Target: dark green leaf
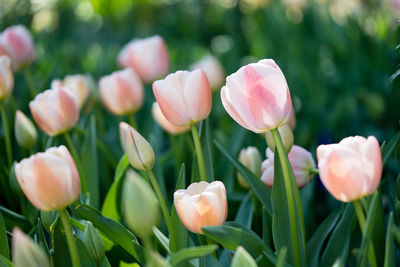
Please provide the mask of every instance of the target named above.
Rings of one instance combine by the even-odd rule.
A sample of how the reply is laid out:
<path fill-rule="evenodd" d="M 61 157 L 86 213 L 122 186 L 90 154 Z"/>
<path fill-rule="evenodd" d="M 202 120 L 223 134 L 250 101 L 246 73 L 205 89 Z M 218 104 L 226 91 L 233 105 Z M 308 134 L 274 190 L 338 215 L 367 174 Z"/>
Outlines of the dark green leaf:
<path fill-rule="evenodd" d="M 214 170 L 213 163 L 211 138 L 210 123 L 208 118 L 201 123 L 200 138 L 201 142 L 204 156 L 205 168 L 206 166 L 207 180 L 209 181 L 213 181 L 214 179 Z"/>
<path fill-rule="evenodd" d="M 381 148 L 382 158 L 382 166 L 386 166 L 385 165 L 392 154 L 400 145 L 400 132 L 399 132 L 386 144 Z"/>
<path fill-rule="evenodd" d="M 167 253 L 170 253 L 170 249 L 169 240 L 157 227 L 153 226 L 153 229 L 152 229 L 155 236 L 159 242 L 160 244 Z"/>
<path fill-rule="evenodd" d="M 235 218 L 235 222 L 242 224 L 249 228 L 251 228 L 252 221 L 253 217 L 253 203 L 252 199 L 253 193 L 249 192 L 245 198 L 243 200 L 238 210 Z"/>
<path fill-rule="evenodd" d="M 385 252 L 384 267 L 394 267 L 396 266 L 395 257 L 395 247 L 392 228 L 393 230 L 393 212 L 391 212 L 389 216 L 389 218 L 386 236 Z"/>
<path fill-rule="evenodd" d="M 218 247 L 218 246 L 214 244 L 212 245 L 201 246 L 195 247 L 185 248 L 180 250 L 177 252 L 171 254 L 168 259 L 171 265 L 174 266 L 178 265 L 181 262 L 185 260 L 193 258 L 197 258 L 203 256 L 213 253 Z"/>
<path fill-rule="evenodd" d="M 13 265 L 11 261 L 4 256 L 2 255 L 0 255 L 0 267 L 12 267 Z"/>
<path fill-rule="evenodd" d="M 32 225 L 25 217 L 10 210 L 1 206 L 0 205 L 0 210 L 2 214 L 3 218 L 6 228 L 10 233 L 14 227 L 17 226 L 22 230 L 25 232 L 27 232 L 31 229 Z"/>
<path fill-rule="evenodd" d="M 278 260 L 276 266 L 277 267 L 283 267 L 285 264 L 286 257 L 287 253 L 287 249 L 288 248 L 284 247 L 279 251 L 278 258 Z"/>
<path fill-rule="evenodd" d="M 0 255 L 2 255 L 6 257 L 8 259 L 10 259 L 10 252 L 8 242 L 7 234 L 6 229 L 1 212 L 0 213 Z"/>

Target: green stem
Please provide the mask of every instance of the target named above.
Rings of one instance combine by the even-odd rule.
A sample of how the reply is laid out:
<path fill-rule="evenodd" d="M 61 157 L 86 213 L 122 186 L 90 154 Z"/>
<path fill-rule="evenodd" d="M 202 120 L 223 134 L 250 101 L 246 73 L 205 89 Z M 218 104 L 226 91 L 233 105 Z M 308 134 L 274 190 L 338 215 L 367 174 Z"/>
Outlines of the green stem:
<path fill-rule="evenodd" d="M 147 265 L 151 266 L 152 256 L 152 245 L 151 238 L 148 236 L 144 236 L 142 240 L 145 251 L 146 263 L 146 267 Z"/>
<path fill-rule="evenodd" d="M 169 237 L 171 244 L 171 249 L 172 251 L 176 251 L 177 246 L 176 245 L 176 241 L 174 229 L 171 219 L 169 211 L 167 205 L 160 188 L 152 170 L 147 171 L 150 180 L 158 199 L 160 202 L 161 209 L 165 219 L 169 233 Z"/>
<path fill-rule="evenodd" d="M 138 125 L 134 114 L 130 114 L 129 116 L 128 114 L 128 121 L 129 125 L 133 127 L 134 129 L 138 130 Z"/>
<path fill-rule="evenodd" d="M 319 173 L 319 169 L 314 168 L 310 168 L 309 171 L 310 175 L 311 174 L 319 175 L 320 171 Z"/>
<path fill-rule="evenodd" d="M 357 218 L 358 218 L 359 223 L 362 234 L 364 237 L 366 224 L 366 219 L 364 213 L 363 208 L 359 199 L 358 200 L 354 200 L 353 203 Z M 371 243 L 368 248 L 368 259 L 371 265 L 371 266 L 376 267 L 377 265 L 375 253 L 372 242 Z"/>
<path fill-rule="evenodd" d="M 68 217 L 70 217 L 69 216 L 65 209 L 59 211 L 60 216 L 65 232 L 69 249 L 73 267 L 80 267 L 80 263 L 78 251 L 74 239 L 71 226 L 70 225 Z"/>
<path fill-rule="evenodd" d="M 30 69 L 29 67 L 25 67 L 23 71 L 28 87 L 32 100 L 34 98 L 36 94 L 36 90 L 34 82 L 31 74 Z"/>
<path fill-rule="evenodd" d="M 191 125 L 191 129 L 193 140 L 194 142 L 197 155 L 197 159 L 200 175 L 201 180 L 203 181 L 207 181 L 206 168 L 205 168 L 203 152 L 202 149 L 196 126 L 193 124 Z"/>
<path fill-rule="evenodd" d="M 85 195 L 87 192 L 86 181 L 84 178 L 80 163 L 78 155 L 74 145 L 70 136 L 69 132 L 65 132 L 64 135 L 66 141 L 69 149 L 76 164 L 77 169 L 80 177 L 82 193 Z"/>
<path fill-rule="evenodd" d="M 1 105 L 0 103 L 1 115 L 3 124 L 5 139 L 6 151 L 8 162 L 9 168 L 12 164 L 12 151 L 10 135 L 10 131 L 8 123 L 7 116 L 5 110 L 5 106 L 3 102 Z"/>
<path fill-rule="evenodd" d="M 290 229 L 292 238 L 293 246 L 294 260 L 295 266 L 302 266 L 300 247 L 298 236 L 297 220 L 296 209 L 296 201 L 295 197 L 297 197 L 299 202 L 298 188 L 295 181 L 292 181 L 291 172 L 293 172 L 289 163 L 285 149 L 281 137 L 277 128 L 272 130 L 271 130 L 275 143 L 278 154 L 280 161 L 282 169 L 287 200 L 290 224 Z M 298 211 L 300 215 L 299 217 L 302 228 L 303 229 L 304 222 L 301 204 L 302 203 L 298 202 L 299 206 L 299 210 Z"/>

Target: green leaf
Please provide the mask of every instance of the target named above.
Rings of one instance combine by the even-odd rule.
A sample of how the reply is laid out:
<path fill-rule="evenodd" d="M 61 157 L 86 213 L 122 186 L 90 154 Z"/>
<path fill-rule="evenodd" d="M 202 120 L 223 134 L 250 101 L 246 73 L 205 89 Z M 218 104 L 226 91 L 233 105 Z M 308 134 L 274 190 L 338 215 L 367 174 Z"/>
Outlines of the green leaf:
<path fill-rule="evenodd" d="M 136 237 L 121 224 L 113 220 L 102 215 L 99 211 L 92 207 L 85 204 L 79 204 L 74 207 L 71 207 L 71 210 L 76 217 L 80 219 L 85 220 L 91 221 L 96 228 L 100 231 L 110 240 L 117 244 L 125 250 L 137 260 L 137 261 L 142 262 L 143 258 L 143 253 L 142 248 L 137 241 Z"/>
<path fill-rule="evenodd" d="M 176 266 L 181 262 L 189 259 L 196 258 L 210 254 L 214 252 L 218 247 L 218 246 L 214 244 L 212 245 L 201 246 L 195 247 L 185 248 L 180 250 L 177 252 L 170 254 L 168 259 L 170 263 L 172 266 Z"/>
<path fill-rule="evenodd" d="M 214 170 L 213 163 L 211 139 L 210 124 L 209 118 L 208 118 L 201 123 L 200 136 L 204 157 L 205 164 L 207 176 L 207 179 L 210 183 L 210 181 L 214 181 Z"/>
<path fill-rule="evenodd" d="M 318 267 L 320 251 L 325 241 L 329 234 L 332 230 L 337 222 L 341 214 L 339 209 L 332 213 L 320 224 L 307 244 L 307 261 L 310 267 Z"/>
<path fill-rule="evenodd" d="M 220 143 L 216 140 L 214 140 L 214 143 L 218 149 L 235 167 L 239 171 L 250 186 L 252 190 L 256 195 L 259 200 L 269 213 L 272 214 L 271 195 L 271 190 L 265 184 L 243 165 L 233 157 L 229 153 L 226 149 L 224 149 Z"/>
<path fill-rule="evenodd" d="M 288 248 L 284 247 L 280 249 L 278 256 L 278 260 L 276 266 L 277 267 L 283 267 L 285 264 L 286 257 L 287 253 L 287 249 Z"/>
<path fill-rule="evenodd" d="M 116 170 L 115 174 L 114 181 L 109 190 L 104 201 L 101 212 L 104 216 L 108 217 L 116 221 L 121 221 L 120 211 L 119 213 L 121 195 L 121 191 L 124 174 L 126 170 L 129 166 L 129 162 L 125 153 L 119 161 Z"/>
<path fill-rule="evenodd" d="M 348 255 L 350 243 L 350 236 L 352 228 L 355 222 L 355 215 L 352 203 L 346 204 L 340 220 L 331 235 L 328 242 L 325 250 L 321 258 L 320 265 L 318 266 L 331 266 L 335 263 L 338 258 L 340 258 L 342 262 L 346 262 L 346 259 Z"/>
<path fill-rule="evenodd" d="M 83 147 L 82 155 L 81 159 L 82 163 L 82 170 L 86 179 L 87 189 L 90 194 L 90 204 L 96 208 L 99 208 L 100 204 L 100 193 L 99 184 L 100 182 L 98 169 L 98 160 L 96 140 L 96 118 L 92 115 L 89 122 L 89 130 L 86 135 L 85 141 Z"/>
<path fill-rule="evenodd" d="M 154 225 L 152 229 L 155 236 L 163 248 L 169 255 L 170 251 L 169 239 L 156 227 Z"/>
<path fill-rule="evenodd" d="M 399 132 L 386 144 L 381 146 L 382 160 L 382 166 L 386 166 L 385 165 L 393 152 L 400 146 L 400 132 Z"/>
<path fill-rule="evenodd" d="M 385 247 L 385 252 L 384 267 L 395 267 L 396 265 L 395 251 L 395 247 L 393 235 L 393 212 L 391 212 L 389 216 L 386 238 Z"/>
<path fill-rule="evenodd" d="M 12 267 L 13 265 L 11 261 L 9 259 L 2 255 L 0 255 L 0 267 Z"/>
<path fill-rule="evenodd" d="M 19 227 L 22 231 L 27 232 L 32 228 L 32 224 L 23 216 L 12 211 L 7 209 L 7 208 L 0 206 L 0 210 L 2 214 L 5 226 L 10 233 L 15 226 Z"/>
<path fill-rule="evenodd" d="M 2 255 L 6 257 L 8 259 L 10 259 L 10 252 L 8 242 L 7 234 L 6 229 L 1 212 L 0 213 L 0 255 Z"/>
<path fill-rule="evenodd" d="M 252 199 L 253 193 L 249 192 L 245 198 L 243 200 L 238 210 L 235 218 L 235 222 L 242 224 L 249 228 L 251 228 L 252 221 L 253 217 L 253 203 Z"/>

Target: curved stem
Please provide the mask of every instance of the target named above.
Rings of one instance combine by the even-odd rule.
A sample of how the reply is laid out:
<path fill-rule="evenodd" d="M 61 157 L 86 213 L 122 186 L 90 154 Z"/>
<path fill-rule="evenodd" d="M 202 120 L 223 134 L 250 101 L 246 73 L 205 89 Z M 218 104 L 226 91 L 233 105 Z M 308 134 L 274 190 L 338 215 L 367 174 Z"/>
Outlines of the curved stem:
<path fill-rule="evenodd" d="M 80 263 L 78 251 L 74 239 L 71 226 L 70 225 L 68 217 L 70 217 L 69 216 L 65 209 L 59 211 L 60 217 L 66 234 L 67 240 L 68 245 L 73 267 L 80 267 Z"/>
<path fill-rule="evenodd" d="M 319 175 L 320 171 L 319 173 L 319 169 L 315 168 L 310 168 L 309 171 L 310 175 L 311 174 Z"/>
<path fill-rule="evenodd" d="M 34 82 L 31 74 L 30 69 L 29 67 L 25 67 L 23 71 L 28 87 L 32 100 L 34 98 L 36 94 L 36 90 Z"/>
<path fill-rule="evenodd" d="M 169 233 L 169 237 L 171 244 L 171 249 L 172 251 L 176 251 L 177 246 L 176 245 L 176 241 L 175 234 L 174 230 L 169 211 L 167 205 L 160 188 L 152 170 L 147 171 L 147 172 L 153 188 L 156 194 L 158 199 L 160 202 L 161 209 L 165 219 Z"/>
<path fill-rule="evenodd" d="M 12 151 L 10 135 L 10 131 L 8 123 L 7 116 L 5 110 L 4 103 L 2 103 L 1 105 L 0 103 L 1 115 L 3 124 L 5 139 L 6 150 L 8 162 L 8 165 L 11 166 L 12 164 Z"/>
<path fill-rule="evenodd" d="M 67 145 L 71 153 L 74 160 L 80 177 L 82 193 L 85 195 L 87 192 L 86 184 L 86 180 L 84 178 L 81 167 L 78 155 L 74 145 L 71 138 L 69 134 L 69 132 L 64 133 L 64 135 Z"/>
<path fill-rule="evenodd" d="M 207 181 L 206 168 L 205 168 L 203 152 L 202 149 L 196 126 L 193 124 L 191 125 L 191 129 L 193 140 L 194 142 L 197 155 L 197 159 L 200 175 L 201 180 L 203 181 Z"/>
<path fill-rule="evenodd" d="M 151 238 L 148 236 L 146 236 L 142 238 L 144 249 L 145 249 L 146 265 L 150 265 L 148 266 L 152 265 L 150 264 L 152 260 L 152 245 Z"/>

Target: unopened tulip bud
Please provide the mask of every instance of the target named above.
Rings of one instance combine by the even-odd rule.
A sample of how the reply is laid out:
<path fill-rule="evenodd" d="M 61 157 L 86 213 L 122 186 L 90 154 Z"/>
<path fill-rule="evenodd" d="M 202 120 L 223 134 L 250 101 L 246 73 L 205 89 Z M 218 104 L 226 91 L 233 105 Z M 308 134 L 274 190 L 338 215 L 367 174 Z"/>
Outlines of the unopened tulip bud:
<path fill-rule="evenodd" d="M 0 47 L 1 53 L 5 53 L 10 57 L 11 61 L 12 69 L 17 70 L 26 65 L 30 64 L 34 59 L 34 46 L 32 38 L 30 33 L 25 26 L 21 25 L 16 25 L 8 28 L 0 34 Z"/>
<path fill-rule="evenodd" d="M 87 222 L 87 225 L 84 233 L 83 240 L 84 243 L 89 253 L 97 266 L 100 266 L 105 256 L 105 251 L 104 244 L 99 234 L 92 224 L 91 222 Z"/>
<path fill-rule="evenodd" d="M 378 141 L 373 135 L 366 138 L 359 136 L 345 138 L 337 144 L 321 145 L 317 148 L 318 168 L 319 168 L 321 181 L 329 192 L 337 199 L 343 202 L 349 202 L 374 193 L 377 189 L 381 180 L 382 170 L 382 160 L 380 148 Z"/>
<path fill-rule="evenodd" d="M 235 254 L 232 260 L 231 267 L 257 267 L 257 263 L 256 262 L 253 258 L 242 246 L 238 246 L 236 250 Z"/>
<path fill-rule="evenodd" d="M 144 181 L 142 177 L 133 170 L 129 170 L 126 175 L 124 185 L 123 184 L 122 201 L 123 215 L 127 225 L 135 234 L 141 237 L 147 237 L 152 234 L 152 227 L 158 224 L 160 216 L 159 203 L 151 187 Z"/>
<path fill-rule="evenodd" d="M 302 188 L 308 184 L 312 179 L 314 175 L 310 173 L 310 169 L 315 168 L 315 163 L 310 152 L 299 146 L 294 145 L 288 154 L 288 158 L 292 168 L 296 181 L 297 187 Z M 263 182 L 272 188 L 274 181 L 274 154 L 268 147 L 266 151 L 267 158 L 262 164 L 262 176 L 261 178 Z"/>
<path fill-rule="evenodd" d="M 10 95 L 13 89 L 14 85 L 14 80 L 11 68 L 10 61 L 9 57 L 5 55 L 1 56 L 0 57 L 0 103 Z"/>
<path fill-rule="evenodd" d="M 16 226 L 13 230 L 12 242 L 13 260 L 13 266 L 16 267 L 51 267 L 48 257 L 41 247 L 19 229 Z"/>
<path fill-rule="evenodd" d="M 294 142 L 294 138 L 291 127 L 287 124 L 284 124 L 284 125 L 278 128 L 284 147 L 287 153 L 289 153 L 292 147 Z M 270 132 L 266 132 L 266 140 L 269 148 L 273 151 L 274 151 L 275 147 L 275 142 L 271 132 L 269 131 Z"/>
<path fill-rule="evenodd" d="M 242 149 L 239 155 L 239 162 L 241 163 L 249 169 L 258 179 L 261 175 L 261 167 L 262 159 L 260 154 L 257 148 L 255 147 L 250 147 Z M 238 181 L 241 186 L 245 188 L 249 188 L 249 185 L 240 173 L 237 173 L 237 175 Z"/>
<path fill-rule="evenodd" d="M 225 109 L 232 118 L 243 127 L 256 133 L 264 133 L 287 123 L 292 112 L 292 103 L 288 86 L 285 78 L 282 72 L 276 63 L 271 59 L 265 59 L 258 62 L 247 65 L 241 68 L 235 73 L 228 76 L 226 80 L 226 84 L 221 90 L 221 99 Z"/>
<path fill-rule="evenodd" d="M 24 159 L 15 165 L 15 172 L 16 178 L 22 190 L 31 203 L 39 210 L 47 211 L 60 210 L 72 203 L 79 197 L 80 191 L 80 178 L 75 164 L 71 155 L 66 147 L 62 146 L 49 148 L 44 152 L 37 153 L 28 158 Z"/>
<path fill-rule="evenodd" d="M 190 130 L 190 126 L 181 126 L 183 127 L 176 126 L 172 124 L 166 119 L 161 110 L 157 102 L 154 102 L 152 108 L 152 115 L 154 119 L 163 129 L 169 133 L 174 135 L 182 133 L 187 131 Z"/>
<path fill-rule="evenodd" d="M 37 95 L 29 104 L 30 109 L 34 120 L 41 130 L 50 136 L 54 136 L 66 132 L 75 126 L 79 118 L 79 109 L 74 94 L 65 88 L 56 88 L 47 90 Z"/>
<path fill-rule="evenodd" d="M 144 91 L 142 83 L 139 78 L 139 77 L 133 69 L 129 68 L 123 70 L 114 72 L 110 75 L 102 77 L 99 82 L 100 93 L 102 101 L 107 109 L 111 112 L 117 115 L 124 115 L 133 113 L 137 111 L 142 106 L 144 98 Z"/>
<path fill-rule="evenodd" d="M 77 75 L 69 75 L 64 78 L 64 80 L 56 80 L 52 81 L 51 86 L 51 88 L 60 88 L 64 87 L 67 89 L 72 91 L 78 104 L 78 105 L 81 109 L 84 104 L 90 93 L 90 84 L 89 79 L 87 76 L 79 74 L 75 74 Z"/>
<path fill-rule="evenodd" d="M 163 77 L 169 73 L 169 59 L 166 44 L 161 36 L 154 36 L 142 39 L 134 39 L 124 46 L 118 56 L 118 61 L 119 65 L 125 68 L 130 67 L 134 69 L 139 75 L 142 81 L 149 83 L 155 80 Z"/>
<path fill-rule="evenodd" d="M 203 58 L 199 61 L 191 66 L 191 70 L 200 69 L 204 71 L 209 81 L 210 87 L 211 87 L 213 91 L 218 91 L 223 84 L 225 80 L 226 75 L 224 70 L 221 64 L 220 63 L 214 56 L 208 55 Z"/>
<path fill-rule="evenodd" d="M 28 149 L 32 148 L 35 144 L 37 139 L 37 132 L 35 127 L 32 122 L 24 113 L 17 109 L 16 113 L 15 122 L 14 127 L 15 125 L 15 136 L 18 144 L 22 147 Z"/>
<path fill-rule="evenodd" d="M 211 111 L 212 103 L 212 95 L 209 83 L 205 73 L 201 70 L 196 70 L 191 72 L 187 71 L 177 71 L 176 73 L 170 74 L 164 79 L 153 82 L 153 92 L 163 114 L 169 122 L 176 126 L 185 126 L 197 123 L 198 122 L 207 118 Z"/>
<path fill-rule="evenodd" d="M 206 226 L 215 226 L 224 224 L 227 216 L 227 199 L 225 186 L 221 181 L 215 181 L 211 183 L 202 181 L 198 183 L 192 183 L 186 190 L 182 189 L 175 192 L 174 195 L 174 204 L 178 215 L 181 221 L 188 230 L 192 232 L 201 234 L 203 233 L 201 227 Z"/>
<path fill-rule="evenodd" d="M 119 126 L 120 134 L 120 138 L 123 150 L 126 154 L 131 165 L 136 169 L 145 171 L 150 170 L 153 168 L 155 161 L 155 157 L 154 152 L 151 146 L 143 136 L 139 134 L 136 130 L 126 123 L 122 121 Z"/>

